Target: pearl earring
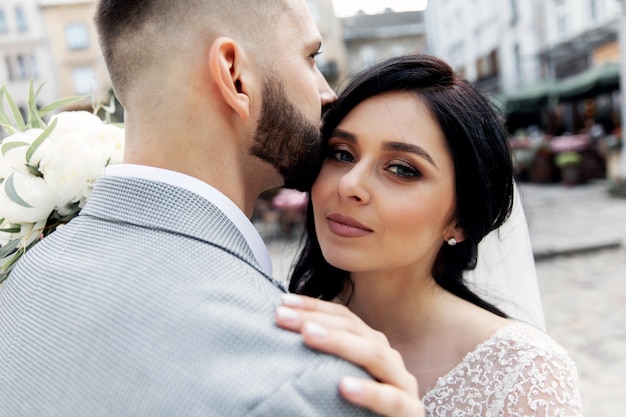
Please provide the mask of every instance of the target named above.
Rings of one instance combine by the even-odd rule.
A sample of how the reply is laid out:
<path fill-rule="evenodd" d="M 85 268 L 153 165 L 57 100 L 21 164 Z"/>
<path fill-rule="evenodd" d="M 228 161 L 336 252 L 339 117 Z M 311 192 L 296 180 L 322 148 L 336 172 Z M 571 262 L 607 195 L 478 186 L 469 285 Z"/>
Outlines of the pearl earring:
<path fill-rule="evenodd" d="M 451 238 L 447 240 L 448 245 L 451 246 L 455 246 L 457 244 L 457 240 L 453 237 L 451 237 Z"/>

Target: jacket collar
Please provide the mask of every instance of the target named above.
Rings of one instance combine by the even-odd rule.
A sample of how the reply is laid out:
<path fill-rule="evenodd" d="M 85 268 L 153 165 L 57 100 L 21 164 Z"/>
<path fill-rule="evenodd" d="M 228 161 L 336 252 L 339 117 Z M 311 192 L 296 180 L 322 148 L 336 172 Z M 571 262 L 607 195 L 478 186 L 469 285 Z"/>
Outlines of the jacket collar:
<path fill-rule="evenodd" d="M 99 178 L 85 206 L 79 214 L 116 222 L 121 222 L 149 228 L 162 230 L 191 237 L 219 247 L 236 256 L 254 268 L 284 291 L 284 284 L 270 276 L 259 264 L 242 233 L 224 213 L 217 206 L 198 194 L 183 188 L 160 182 L 134 177 L 104 176 Z"/>

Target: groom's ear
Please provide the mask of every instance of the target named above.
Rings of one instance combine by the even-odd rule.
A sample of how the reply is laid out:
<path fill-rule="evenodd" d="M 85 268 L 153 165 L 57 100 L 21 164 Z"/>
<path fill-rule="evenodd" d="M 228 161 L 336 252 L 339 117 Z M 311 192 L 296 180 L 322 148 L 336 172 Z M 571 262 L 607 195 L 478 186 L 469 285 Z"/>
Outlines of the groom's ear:
<path fill-rule="evenodd" d="M 248 61 L 248 57 L 242 49 L 233 39 L 225 37 L 219 37 L 212 44 L 209 51 L 209 69 L 219 92 L 227 105 L 245 121 L 250 117 L 250 109 L 251 101 L 250 96 L 251 76 L 252 68 Z"/>

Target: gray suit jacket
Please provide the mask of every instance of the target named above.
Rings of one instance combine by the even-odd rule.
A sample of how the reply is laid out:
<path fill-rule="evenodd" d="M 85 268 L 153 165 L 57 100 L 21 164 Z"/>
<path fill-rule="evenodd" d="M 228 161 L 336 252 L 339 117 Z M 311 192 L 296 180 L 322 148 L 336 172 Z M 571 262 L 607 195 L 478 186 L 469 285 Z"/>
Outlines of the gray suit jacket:
<path fill-rule="evenodd" d="M 71 416 L 363 416 L 372 415 L 341 400 L 337 386 L 342 375 L 366 376 L 362 370 L 336 358 L 311 351 L 304 346 L 299 335 L 276 328 L 273 315 L 282 291 L 260 268 L 240 232 L 214 205 L 194 193 L 165 184 L 140 179 L 105 177 L 99 180 L 80 216 L 36 245 L 18 264 L 0 294 L 0 417 Z"/>

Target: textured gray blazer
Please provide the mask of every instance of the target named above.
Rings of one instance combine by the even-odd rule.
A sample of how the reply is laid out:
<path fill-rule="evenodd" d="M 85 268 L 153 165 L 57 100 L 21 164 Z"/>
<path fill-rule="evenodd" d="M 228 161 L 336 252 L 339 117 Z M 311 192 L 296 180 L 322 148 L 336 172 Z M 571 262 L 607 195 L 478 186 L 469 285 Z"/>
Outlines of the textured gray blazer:
<path fill-rule="evenodd" d="M 277 328 L 274 321 L 274 309 L 280 302 L 281 289 L 260 268 L 240 232 L 214 205 L 192 192 L 166 184 L 135 178 L 101 177 L 80 216 L 36 245 L 19 263 L 0 293 L 0 417 L 73 416 L 363 416 L 372 415 L 341 400 L 337 386 L 341 375 L 366 376 L 362 370 L 336 358 L 311 351 L 302 344 L 300 336 Z"/>

